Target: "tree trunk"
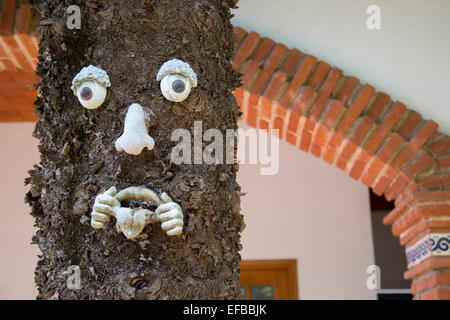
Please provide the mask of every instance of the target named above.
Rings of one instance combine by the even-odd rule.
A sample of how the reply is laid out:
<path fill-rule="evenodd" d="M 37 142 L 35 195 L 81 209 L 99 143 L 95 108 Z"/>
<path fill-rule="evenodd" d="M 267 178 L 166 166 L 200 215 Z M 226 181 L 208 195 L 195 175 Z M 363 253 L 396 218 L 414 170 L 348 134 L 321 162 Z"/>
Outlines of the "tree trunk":
<path fill-rule="evenodd" d="M 32 186 L 26 198 L 39 229 L 33 239 L 42 251 L 35 274 L 40 299 L 236 299 L 239 295 L 240 232 L 243 225 L 239 202 L 240 189 L 236 181 L 237 164 L 175 164 L 171 162 L 171 151 L 177 142 L 170 141 L 173 130 L 183 128 L 194 134 L 194 121 L 202 121 L 203 131 L 212 128 L 219 129 L 225 138 L 225 129 L 237 129 L 238 108 L 232 92 L 239 83 L 239 76 L 232 68 L 233 45 L 230 7 L 235 6 L 236 0 L 169 0 L 149 1 L 139 0 L 71 1 L 70 5 L 78 5 L 81 9 L 81 29 L 70 29 L 66 25 L 69 15 L 66 1 L 30 1 L 42 14 L 38 74 L 41 78 L 36 106 L 39 118 L 34 134 L 40 141 L 41 162 L 31 172 L 27 182 Z M 181 236 L 168 236 L 159 223 L 148 224 L 136 239 L 128 239 L 114 227 L 115 219 L 111 219 L 100 229 L 91 228 L 91 214 L 95 197 L 114 186 L 119 190 L 134 186 L 144 186 L 159 194 L 166 192 L 181 208 L 185 219 Z M 139 103 L 150 117 L 148 133 L 154 139 L 155 147 L 136 156 L 117 151 L 114 144 L 123 131 L 125 114 L 132 103 Z M 161 93 L 157 72 L 164 62 L 174 58 L 188 62 L 197 75 L 198 85 L 182 103 L 169 102 Z M 105 101 L 98 109 L 84 109 L 71 90 L 72 80 L 80 70 L 89 65 L 99 66 L 108 73 L 111 83 Z M 67 288 L 71 265 L 79 266 L 81 273 L 81 289 Z"/>

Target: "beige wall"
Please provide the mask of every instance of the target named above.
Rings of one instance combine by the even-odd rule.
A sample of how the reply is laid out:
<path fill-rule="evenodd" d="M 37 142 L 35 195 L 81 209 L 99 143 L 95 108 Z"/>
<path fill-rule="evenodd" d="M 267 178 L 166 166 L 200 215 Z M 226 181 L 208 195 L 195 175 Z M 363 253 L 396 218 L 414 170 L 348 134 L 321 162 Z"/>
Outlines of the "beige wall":
<path fill-rule="evenodd" d="M 34 123 L 0 123 L 0 192 L 1 197 L 0 208 L 0 299 L 30 299 L 35 297 L 34 278 L 34 269 L 37 261 L 38 247 L 30 244 L 32 236 L 35 232 L 34 219 L 29 213 L 31 209 L 23 201 L 28 188 L 24 186 L 24 180 L 32 166 L 40 160 L 37 149 L 37 140 L 31 137 Z"/>
<path fill-rule="evenodd" d="M 235 17 L 232 21 L 234 24 L 270 37 L 289 46 L 298 48 L 344 70 L 347 75 L 357 76 L 362 82 L 372 84 L 376 88 L 391 95 L 394 100 L 399 100 L 421 113 L 424 117 L 438 122 L 442 131 L 450 135 L 450 116 L 447 95 L 450 85 L 450 41 L 448 41 L 450 28 L 450 1 L 446 0 L 279 0 L 240 0 L 238 9 L 234 11 Z M 367 6 L 377 4 L 381 10 L 381 30 L 370 31 L 366 28 Z"/>
<path fill-rule="evenodd" d="M 369 203 L 367 189 L 338 170 L 284 142 L 280 142 L 280 170 L 276 176 L 260 176 L 258 165 L 242 165 L 238 177 L 244 191 L 249 193 L 241 200 L 247 226 L 243 234 L 243 259 L 269 259 L 296 258 L 298 262 L 300 297 L 304 299 L 331 298 L 374 298 L 374 292 L 366 290 L 366 267 L 374 262 L 369 213 Z M 23 200 L 27 188 L 22 184 L 27 172 L 38 159 L 37 140 L 31 137 L 34 123 L 0 123 L 0 193 L 2 197 L 0 204 L 0 299 L 11 298 L 33 299 L 35 295 L 33 278 L 38 248 L 30 243 L 34 231 L 32 218 Z"/>
<path fill-rule="evenodd" d="M 249 193 L 242 198 L 242 211 L 246 225 L 242 239 L 243 244 L 242 259 L 297 259 L 299 284 L 299 294 L 301 299 L 375 299 L 375 292 L 367 289 L 366 284 L 367 275 L 366 270 L 367 266 L 374 264 L 374 257 L 370 215 L 370 209 L 368 189 L 358 182 L 348 177 L 346 173 L 306 153 L 284 141 L 280 141 L 280 165 L 278 174 L 273 176 L 260 176 L 259 165 L 241 165 L 238 175 L 238 180 L 242 187 L 242 191 Z M 240 123 L 241 128 L 248 128 Z"/>

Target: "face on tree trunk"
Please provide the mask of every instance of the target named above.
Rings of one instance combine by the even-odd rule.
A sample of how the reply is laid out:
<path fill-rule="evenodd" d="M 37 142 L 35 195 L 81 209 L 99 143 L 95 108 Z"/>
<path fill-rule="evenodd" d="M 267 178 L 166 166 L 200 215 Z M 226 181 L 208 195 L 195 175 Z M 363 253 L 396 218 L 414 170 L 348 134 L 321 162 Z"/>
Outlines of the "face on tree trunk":
<path fill-rule="evenodd" d="M 203 129 L 216 128 L 223 132 L 227 129 L 236 129 L 238 108 L 231 91 L 239 84 L 238 75 L 232 68 L 233 43 L 229 9 L 236 1 L 109 1 L 81 1 L 81 29 L 66 29 L 67 6 L 64 1 L 31 1 L 53 25 L 41 27 L 40 60 L 37 73 L 42 79 L 36 104 L 40 118 L 34 134 L 40 139 L 41 164 L 30 172 L 31 189 L 27 196 L 39 228 L 34 240 L 43 252 L 35 275 L 41 298 L 106 298 L 110 299 L 203 298 L 237 298 L 239 279 L 238 271 L 240 243 L 239 234 L 243 225 L 239 209 L 239 187 L 235 180 L 237 165 L 173 164 L 170 160 L 170 153 L 176 142 L 171 141 L 172 131 L 181 128 L 193 132 L 194 121 L 202 121 Z M 118 191 L 131 187 L 145 187 L 159 195 L 165 192 L 182 209 L 184 226 L 180 236 L 170 238 L 158 223 L 147 225 L 137 237 L 130 241 L 114 227 L 115 219 L 108 220 L 101 229 L 93 229 L 90 225 L 92 206 L 97 195 L 105 192 L 115 186 Z M 110 82 L 100 105 L 90 109 L 82 106 L 78 98 L 88 101 L 96 88 L 89 84 L 74 95 L 71 88 L 73 78 L 86 66 L 95 66 L 106 72 Z M 156 77 L 162 65 L 172 59 L 178 59 L 188 64 L 196 76 L 196 83 L 187 96 L 177 99 L 187 84 L 169 78 L 173 91 L 171 100 Z M 127 137 L 127 126 L 135 115 L 144 115 L 143 125 L 148 136 L 137 152 L 129 152 L 120 138 Z M 81 271 L 81 290 L 67 289 L 67 267 L 77 264 Z M 143 206 L 139 201 L 130 200 L 125 203 L 130 208 Z"/>

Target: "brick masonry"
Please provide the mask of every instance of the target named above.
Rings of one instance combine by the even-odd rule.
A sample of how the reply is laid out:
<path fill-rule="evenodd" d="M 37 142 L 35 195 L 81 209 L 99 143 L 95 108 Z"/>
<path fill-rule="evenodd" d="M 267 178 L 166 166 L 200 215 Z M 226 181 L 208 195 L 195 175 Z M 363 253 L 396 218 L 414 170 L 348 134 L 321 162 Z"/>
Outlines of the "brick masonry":
<path fill-rule="evenodd" d="M 236 52 L 234 58 L 234 68 L 243 74 L 242 86 L 235 91 L 235 96 L 243 114 L 240 118 L 251 126 L 269 130 L 279 129 L 278 136 L 293 145 L 347 172 L 353 178 L 372 188 L 375 193 L 395 201 L 395 209 L 384 218 L 384 223 L 392 226 L 393 233 L 405 247 L 409 261 L 405 277 L 413 280 L 412 289 L 415 299 L 450 299 L 450 253 L 448 249 L 450 229 L 450 138 L 438 131 L 438 126 L 433 120 L 424 120 L 420 114 L 367 84 L 362 84 L 357 78 L 345 75 L 343 71 L 297 49 L 291 49 L 266 37 L 262 37 L 256 32 L 248 32 L 237 26 L 236 31 Z M 0 121 L 37 121 L 33 113 L 33 102 L 37 93 L 28 86 L 38 81 L 34 73 L 37 57 L 38 38 L 34 33 L 39 17 L 18 0 L 4 0 L 1 13 L 0 34 Z M 439 251 L 434 251 L 432 240 L 439 244 Z"/>
<path fill-rule="evenodd" d="M 36 91 L 29 86 L 36 83 L 40 80 L 34 73 L 37 62 L 39 37 L 34 33 L 39 20 L 38 14 L 25 5 L 24 1 L 14 0 L 4 0 L 0 5 L 2 5 L 0 25 L 0 121 L 36 121 L 37 117 L 33 115 L 33 103 L 36 96 Z"/>

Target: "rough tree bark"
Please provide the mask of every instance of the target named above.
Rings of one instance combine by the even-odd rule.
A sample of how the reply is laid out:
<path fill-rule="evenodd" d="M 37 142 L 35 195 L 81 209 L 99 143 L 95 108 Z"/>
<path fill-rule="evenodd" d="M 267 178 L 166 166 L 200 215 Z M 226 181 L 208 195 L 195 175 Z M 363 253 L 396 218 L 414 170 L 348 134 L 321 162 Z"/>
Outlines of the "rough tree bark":
<path fill-rule="evenodd" d="M 40 33 L 38 74 L 41 78 L 36 106 L 39 118 L 34 134 L 40 141 L 41 162 L 35 166 L 26 182 L 32 185 L 25 199 L 31 206 L 38 230 L 33 239 L 42 251 L 35 273 L 35 280 L 39 290 L 38 299 L 236 299 L 239 295 L 240 232 L 243 225 L 239 202 L 240 189 L 235 179 L 238 165 L 174 165 L 170 160 L 170 153 L 176 142 L 171 141 L 172 130 L 183 127 L 193 133 L 194 121 L 203 121 L 203 129 L 216 128 L 223 131 L 237 128 L 238 107 L 232 93 L 239 82 L 239 75 L 232 68 L 233 45 L 230 7 L 234 7 L 238 0 L 165 0 L 149 1 L 139 0 L 71 1 L 37 0 L 29 2 L 43 14 Z M 146 186 L 158 192 L 166 192 L 183 208 L 184 228 L 181 237 L 170 237 L 156 224 L 148 225 L 137 240 L 128 240 L 114 229 L 114 218 L 106 223 L 104 229 L 96 230 L 90 226 L 90 215 L 95 197 L 112 186 L 122 189 L 131 186 Z M 122 134 L 125 111 L 133 103 L 138 103 L 154 114 L 149 132 L 156 142 L 153 150 L 145 150 L 137 156 L 117 152 L 113 143 Z M 161 65 L 172 57 L 188 62 L 197 74 L 199 84 L 182 103 L 171 103 L 162 96 L 156 76 Z M 105 102 L 99 109 L 89 110 L 82 107 L 70 89 L 72 79 L 82 68 L 91 64 L 100 67 L 108 73 L 111 83 Z M 81 9 L 81 29 L 69 30 L 66 26 L 68 5 L 78 5 Z M 73 290 L 66 288 L 67 270 L 70 265 L 78 265 L 81 270 L 81 289 Z"/>

